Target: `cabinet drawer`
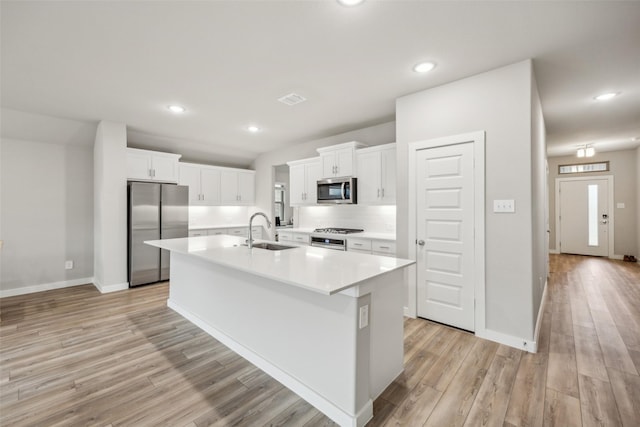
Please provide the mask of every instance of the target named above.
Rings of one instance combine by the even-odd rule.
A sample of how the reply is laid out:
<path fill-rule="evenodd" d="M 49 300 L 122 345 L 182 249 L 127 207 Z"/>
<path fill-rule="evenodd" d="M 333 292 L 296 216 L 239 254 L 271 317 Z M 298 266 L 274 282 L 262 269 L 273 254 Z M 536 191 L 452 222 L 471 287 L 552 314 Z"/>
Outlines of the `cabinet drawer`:
<path fill-rule="evenodd" d="M 291 232 L 284 231 L 280 231 L 278 232 L 279 240 L 282 241 L 293 241 L 293 233 Z"/>
<path fill-rule="evenodd" d="M 371 254 L 371 251 L 369 250 L 357 249 L 353 248 L 349 248 L 348 251 L 348 252 L 357 253 L 367 254 Z"/>
<path fill-rule="evenodd" d="M 227 229 L 227 234 L 235 236 L 247 237 L 248 235 L 248 227 L 234 227 L 236 228 L 231 228 Z"/>
<path fill-rule="evenodd" d="M 228 234 L 228 230 L 226 229 L 211 229 L 209 230 L 208 231 L 208 235 L 223 235 Z"/>
<path fill-rule="evenodd" d="M 207 230 L 195 230 L 193 231 L 189 231 L 188 234 L 189 237 L 194 237 L 207 236 Z"/>
<path fill-rule="evenodd" d="M 372 249 L 374 253 L 378 253 L 385 254 L 395 255 L 396 251 L 396 243 L 387 241 L 372 241 Z"/>
<path fill-rule="evenodd" d="M 347 250 L 350 251 L 354 249 L 363 250 L 369 251 L 370 252 L 372 248 L 371 240 L 367 239 L 350 238 L 348 239 L 347 240 Z"/>
<path fill-rule="evenodd" d="M 309 242 L 309 235 L 305 234 L 301 234 L 293 233 L 293 241 L 297 243 L 307 244 L 308 246 Z"/>

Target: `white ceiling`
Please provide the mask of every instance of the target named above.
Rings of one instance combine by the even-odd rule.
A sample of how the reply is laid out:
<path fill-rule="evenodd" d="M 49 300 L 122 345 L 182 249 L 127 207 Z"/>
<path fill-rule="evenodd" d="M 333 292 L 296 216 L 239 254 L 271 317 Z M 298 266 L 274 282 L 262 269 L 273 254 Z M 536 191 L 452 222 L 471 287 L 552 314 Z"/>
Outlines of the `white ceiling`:
<path fill-rule="evenodd" d="M 629 148 L 640 144 L 631 140 L 640 134 L 640 1 L 579 1 L 488 2 L 476 1 L 365 1 L 360 7 L 342 7 L 334 0 L 300 1 L 211 1 L 119 2 L 1 1 L 1 100 L 3 108 L 95 123 L 101 119 L 126 123 L 131 144 L 168 149 L 210 159 L 218 157 L 229 163 L 246 164 L 262 152 L 394 120 L 395 98 L 533 57 L 546 124 L 549 155 L 573 153 L 578 143 L 593 143 L 599 151 Z M 417 75 L 410 68 L 421 60 L 435 60 L 439 66 L 429 74 Z M 276 99 L 293 91 L 309 99 L 296 107 L 283 105 Z M 595 102 L 592 97 L 605 91 L 618 91 L 622 94 L 609 102 Z M 184 104 L 188 112 L 179 116 L 168 114 L 166 106 L 172 103 Z M 262 132 L 253 135 L 245 130 L 250 123 L 262 127 Z"/>

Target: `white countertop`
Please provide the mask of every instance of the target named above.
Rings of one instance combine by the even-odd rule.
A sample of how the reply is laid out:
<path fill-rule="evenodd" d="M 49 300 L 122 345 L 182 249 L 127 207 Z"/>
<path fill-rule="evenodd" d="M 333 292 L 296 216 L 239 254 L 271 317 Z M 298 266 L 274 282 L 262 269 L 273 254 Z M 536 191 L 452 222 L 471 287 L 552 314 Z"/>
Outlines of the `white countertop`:
<path fill-rule="evenodd" d="M 303 246 L 277 251 L 254 248 L 250 250 L 247 246 L 242 246 L 246 239 L 241 237 L 219 235 L 173 239 L 146 241 L 150 245 L 203 259 L 213 263 L 230 267 L 242 271 L 327 295 L 331 295 L 354 286 L 370 278 L 414 264 L 411 260 L 349 252 L 338 251 L 308 246 Z"/>
<path fill-rule="evenodd" d="M 336 237 L 351 238 L 360 238 L 391 241 L 396 241 L 396 233 L 369 232 L 366 231 L 362 232 L 349 234 L 319 233 L 314 233 L 315 228 L 289 228 L 285 231 L 292 232 L 296 232 L 301 233 L 322 235 L 331 237 L 332 236 Z"/>

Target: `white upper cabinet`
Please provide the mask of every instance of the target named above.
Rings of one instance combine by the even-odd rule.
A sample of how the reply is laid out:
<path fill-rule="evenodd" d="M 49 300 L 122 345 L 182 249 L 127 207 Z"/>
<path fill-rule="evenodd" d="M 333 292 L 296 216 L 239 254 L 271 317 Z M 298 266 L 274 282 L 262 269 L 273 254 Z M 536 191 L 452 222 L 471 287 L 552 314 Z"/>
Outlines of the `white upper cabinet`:
<path fill-rule="evenodd" d="M 394 143 L 357 150 L 357 155 L 358 180 L 357 184 L 358 196 L 358 203 L 372 205 L 387 205 L 396 203 L 396 145 Z"/>
<path fill-rule="evenodd" d="M 127 179 L 131 180 L 152 181 L 178 183 L 178 161 L 181 155 L 169 153 L 165 153 L 139 149 L 127 148 L 127 153 L 126 157 L 127 165 Z"/>
<path fill-rule="evenodd" d="M 316 149 L 320 155 L 322 178 L 357 176 L 355 149 L 366 146 L 360 142 L 350 142 Z"/>
<path fill-rule="evenodd" d="M 290 175 L 290 205 L 294 206 L 317 205 L 317 182 L 321 177 L 321 163 L 320 158 L 316 158 L 306 159 L 288 162 Z"/>
<path fill-rule="evenodd" d="M 220 192 L 221 196 L 221 204 L 226 205 L 253 205 L 255 202 L 255 172 L 247 170 L 227 169 L 221 169 L 221 188 Z"/>
<path fill-rule="evenodd" d="M 203 165 L 184 163 L 180 163 L 179 168 L 179 184 L 189 186 L 189 205 L 216 205 L 220 204 L 220 170 L 214 167 Z"/>

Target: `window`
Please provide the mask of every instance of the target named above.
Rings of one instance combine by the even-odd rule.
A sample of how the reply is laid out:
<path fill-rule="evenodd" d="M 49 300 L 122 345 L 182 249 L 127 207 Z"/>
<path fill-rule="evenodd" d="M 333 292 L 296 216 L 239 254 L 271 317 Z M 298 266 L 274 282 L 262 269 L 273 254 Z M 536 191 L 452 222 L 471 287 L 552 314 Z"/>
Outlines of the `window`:
<path fill-rule="evenodd" d="M 559 174 L 587 173 L 590 172 L 598 172 L 609 171 L 609 161 L 604 162 L 590 163 L 567 165 L 559 165 Z"/>
<path fill-rule="evenodd" d="M 275 203 L 274 207 L 275 217 L 279 217 L 282 224 L 286 223 L 285 212 L 285 188 L 284 184 L 275 184 L 275 193 L 274 197 Z"/>
<path fill-rule="evenodd" d="M 598 235 L 598 184 L 589 184 L 588 187 L 588 246 L 599 246 Z"/>

